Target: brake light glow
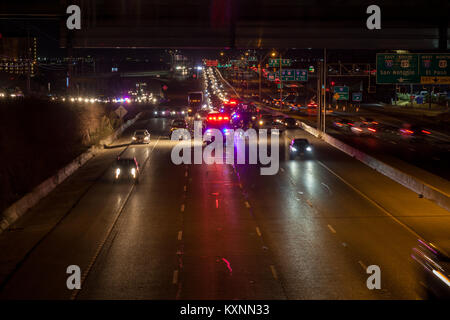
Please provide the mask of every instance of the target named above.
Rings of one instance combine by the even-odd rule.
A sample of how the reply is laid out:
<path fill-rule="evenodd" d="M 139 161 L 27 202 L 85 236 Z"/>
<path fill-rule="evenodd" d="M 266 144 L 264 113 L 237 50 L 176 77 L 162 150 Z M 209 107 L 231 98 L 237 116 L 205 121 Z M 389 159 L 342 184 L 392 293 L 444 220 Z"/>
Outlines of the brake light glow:
<path fill-rule="evenodd" d="M 432 133 L 426 130 L 422 130 L 422 133 L 429 134 L 430 134 Z"/>
<path fill-rule="evenodd" d="M 372 132 L 376 132 L 376 130 L 372 128 L 368 128 L 368 130 Z"/>
<path fill-rule="evenodd" d="M 400 131 L 403 133 L 408 134 L 412 134 L 415 133 L 411 130 L 407 129 L 402 129 Z"/>

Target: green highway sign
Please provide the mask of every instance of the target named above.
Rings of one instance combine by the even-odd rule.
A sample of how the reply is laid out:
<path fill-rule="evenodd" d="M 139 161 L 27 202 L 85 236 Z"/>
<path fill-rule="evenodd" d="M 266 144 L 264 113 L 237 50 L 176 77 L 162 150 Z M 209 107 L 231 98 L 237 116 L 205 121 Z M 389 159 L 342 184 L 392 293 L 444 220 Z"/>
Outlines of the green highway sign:
<path fill-rule="evenodd" d="M 295 69 L 295 81 L 308 81 L 308 74 L 307 70 L 303 69 Z"/>
<path fill-rule="evenodd" d="M 349 88 L 345 86 L 335 86 L 334 89 L 334 93 L 333 98 L 334 96 L 335 100 L 349 100 Z"/>
<path fill-rule="evenodd" d="M 419 64 L 420 84 L 450 84 L 450 54 L 419 54 Z"/>
<path fill-rule="evenodd" d="M 419 54 L 415 53 L 407 54 L 386 54 L 377 54 L 376 62 L 377 64 L 377 78 L 376 80 L 377 84 L 411 84 L 415 83 L 420 84 L 450 84 L 450 54 L 441 54 L 437 53 L 429 54 Z"/>
<path fill-rule="evenodd" d="M 283 69 L 281 75 L 282 73 L 281 80 L 284 81 L 295 81 L 295 70 L 289 69 Z"/>
<path fill-rule="evenodd" d="M 308 74 L 307 70 L 301 69 L 283 69 L 281 75 L 282 73 L 281 80 L 284 81 L 307 81 L 308 79 Z M 279 78 L 279 71 L 277 72 L 269 72 L 268 75 L 268 79 L 269 81 L 273 81 L 277 78 Z"/>
<path fill-rule="evenodd" d="M 279 67 L 280 65 L 280 59 L 269 59 L 269 67 Z M 291 60 L 289 59 L 281 59 L 281 63 L 282 67 L 287 66 L 291 66 Z"/>
<path fill-rule="evenodd" d="M 362 93 L 360 92 L 353 92 L 352 95 L 352 101 L 357 102 L 361 102 L 362 100 Z"/>
<path fill-rule="evenodd" d="M 275 81 L 275 80 L 277 76 L 277 74 L 272 72 L 269 72 L 268 75 L 267 79 L 270 81 Z"/>

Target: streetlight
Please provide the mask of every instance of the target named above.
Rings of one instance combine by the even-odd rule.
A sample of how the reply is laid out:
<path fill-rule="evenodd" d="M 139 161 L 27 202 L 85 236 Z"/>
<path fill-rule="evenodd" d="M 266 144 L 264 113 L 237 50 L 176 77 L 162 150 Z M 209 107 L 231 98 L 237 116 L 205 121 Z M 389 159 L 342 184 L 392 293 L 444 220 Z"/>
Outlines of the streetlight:
<path fill-rule="evenodd" d="M 270 55 L 271 57 L 275 57 L 277 53 L 273 50 L 272 52 L 268 52 L 263 58 L 259 60 L 258 66 L 259 80 L 259 99 L 260 103 L 262 99 L 261 97 L 262 93 L 261 82 L 261 66 L 265 59 Z"/>

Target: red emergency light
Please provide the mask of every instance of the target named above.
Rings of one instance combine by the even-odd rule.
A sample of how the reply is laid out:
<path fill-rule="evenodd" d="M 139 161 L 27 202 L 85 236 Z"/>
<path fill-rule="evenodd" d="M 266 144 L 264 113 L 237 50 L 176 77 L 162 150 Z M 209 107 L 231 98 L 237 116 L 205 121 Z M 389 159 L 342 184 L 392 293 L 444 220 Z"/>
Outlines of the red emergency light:
<path fill-rule="evenodd" d="M 230 119 L 228 115 L 222 115 L 220 116 L 208 116 L 208 121 L 217 122 L 226 121 Z"/>

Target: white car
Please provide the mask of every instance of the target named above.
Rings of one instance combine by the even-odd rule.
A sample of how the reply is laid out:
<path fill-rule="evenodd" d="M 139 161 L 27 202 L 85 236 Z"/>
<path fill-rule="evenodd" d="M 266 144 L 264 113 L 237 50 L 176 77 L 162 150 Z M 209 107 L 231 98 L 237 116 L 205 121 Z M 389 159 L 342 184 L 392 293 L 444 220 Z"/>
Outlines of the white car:
<path fill-rule="evenodd" d="M 138 130 L 136 131 L 135 131 L 132 137 L 132 143 L 143 143 L 147 144 L 150 143 L 150 133 L 146 130 Z"/>

